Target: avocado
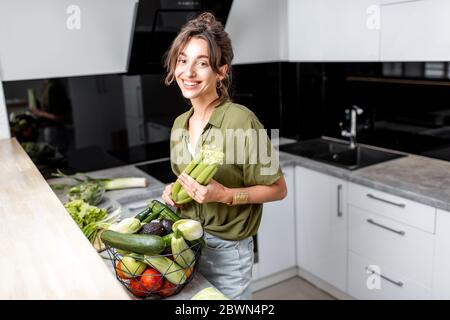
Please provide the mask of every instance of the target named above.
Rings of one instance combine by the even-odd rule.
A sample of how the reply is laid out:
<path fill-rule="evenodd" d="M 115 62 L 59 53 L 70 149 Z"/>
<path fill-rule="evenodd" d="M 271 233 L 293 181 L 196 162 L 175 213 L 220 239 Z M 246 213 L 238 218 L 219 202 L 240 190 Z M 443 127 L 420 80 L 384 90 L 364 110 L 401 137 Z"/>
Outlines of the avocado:
<path fill-rule="evenodd" d="M 165 229 L 161 222 L 158 220 L 154 220 L 144 225 L 143 225 L 139 232 L 141 234 L 149 234 L 153 235 L 162 236 L 166 234 Z"/>
<path fill-rule="evenodd" d="M 161 223 L 165 230 L 166 234 L 171 233 L 172 231 L 172 229 L 173 221 L 172 221 L 168 219 L 163 219 L 162 218 Z"/>

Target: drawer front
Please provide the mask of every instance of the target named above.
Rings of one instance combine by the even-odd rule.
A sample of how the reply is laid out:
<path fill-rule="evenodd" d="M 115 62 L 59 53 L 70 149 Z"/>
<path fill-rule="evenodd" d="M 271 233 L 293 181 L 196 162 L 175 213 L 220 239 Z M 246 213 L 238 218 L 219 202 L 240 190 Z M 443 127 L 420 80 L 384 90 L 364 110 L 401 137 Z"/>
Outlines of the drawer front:
<path fill-rule="evenodd" d="M 367 300 L 378 299 L 431 299 L 431 289 L 424 286 L 404 276 L 385 267 L 375 260 L 371 260 L 349 251 L 349 266 L 348 289 L 348 293 L 355 298 Z"/>
<path fill-rule="evenodd" d="M 365 209 L 395 220 L 426 231 L 431 233 L 435 233 L 435 223 L 436 209 L 432 207 L 422 204 L 400 197 L 396 196 L 370 188 L 352 183 L 349 183 L 349 194 L 348 198 L 349 204 Z"/>
<path fill-rule="evenodd" d="M 362 209 L 349 205 L 349 250 L 362 256 L 370 258 L 395 271 L 403 274 L 427 287 L 431 286 L 432 280 L 432 267 L 433 255 L 434 235 L 406 225 Z"/>

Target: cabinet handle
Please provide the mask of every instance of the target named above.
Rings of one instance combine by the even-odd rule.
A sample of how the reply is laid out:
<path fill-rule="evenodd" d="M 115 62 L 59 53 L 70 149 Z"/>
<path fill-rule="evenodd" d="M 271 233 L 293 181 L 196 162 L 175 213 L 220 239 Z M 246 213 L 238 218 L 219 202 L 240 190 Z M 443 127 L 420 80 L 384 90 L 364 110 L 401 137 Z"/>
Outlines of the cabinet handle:
<path fill-rule="evenodd" d="M 396 230 L 386 226 L 378 223 L 376 222 L 372 219 L 367 219 L 367 222 L 371 224 L 387 230 L 398 234 L 402 236 L 404 236 L 405 235 L 405 231 L 400 230 Z"/>
<path fill-rule="evenodd" d="M 342 217 L 341 204 L 341 195 L 342 185 L 338 185 L 337 188 L 337 215 L 338 217 Z"/>
<path fill-rule="evenodd" d="M 403 208 L 405 208 L 406 205 L 402 203 L 397 203 L 384 199 L 378 197 L 371 194 L 367 194 L 367 197 L 380 201 L 393 205 Z"/>
<path fill-rule="evenodd" d="M 375 274 L 379 276 L 383 279 L 391 283 L 400 287 L 403 287 L 404 283 L 401 281 L 396 281 L 389 278 L 381 274 L 379 274 L 372 270 L 368 267 L 366 267 L 366 270 L 373 274 Z"/>

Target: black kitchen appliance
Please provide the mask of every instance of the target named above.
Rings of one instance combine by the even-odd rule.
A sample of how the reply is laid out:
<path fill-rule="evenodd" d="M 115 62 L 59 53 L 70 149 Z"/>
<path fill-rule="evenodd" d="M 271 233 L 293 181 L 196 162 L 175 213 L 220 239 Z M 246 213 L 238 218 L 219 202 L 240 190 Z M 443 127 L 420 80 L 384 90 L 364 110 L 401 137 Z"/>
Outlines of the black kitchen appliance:
<path fill-rule="evenodd" d="M 158 73 L 163 73 L 163 57 L 182 26 L 189 20 L 201 13 L 207 11 L 213 13 L 219 21 L 225 25 L 233 0 L 140 0 L 138 5 L 131 48 L 128 70 L 128 75 Z"/>
<path fill-rule="evenodd" d="M 153 162 L 147 164 L 137 165 L 135 167 L 145 172 L 151 176 L 164 183 L 170 183 L 175 181 L 176 177 L 172 171 L 171 167 L 170 160 L 165 160 L 161 161 Z"/>

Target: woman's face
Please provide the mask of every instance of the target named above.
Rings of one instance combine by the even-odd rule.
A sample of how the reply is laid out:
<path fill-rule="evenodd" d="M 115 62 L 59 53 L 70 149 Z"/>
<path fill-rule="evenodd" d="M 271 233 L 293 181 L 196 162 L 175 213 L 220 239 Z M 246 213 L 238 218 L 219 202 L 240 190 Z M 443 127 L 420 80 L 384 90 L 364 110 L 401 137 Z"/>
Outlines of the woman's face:
<path fill-rule="evenodd" d="M 177 64 L 175 70 L 175 76 L 177 83 L 181 90 L 184 97 L 195 103 L 195 101 L 208 103 L 218 97 L 216 89 L 217 81 L 223 79 L 223 76 L 218 74 L 213 71 L 209 63 L 209 52 L 207 43 L 204 39 L 196 38 L 191 38 L 181 52 L 177 60 Z M 221 67 L 221 72 L 225 71 L 226 66 Z"/>

